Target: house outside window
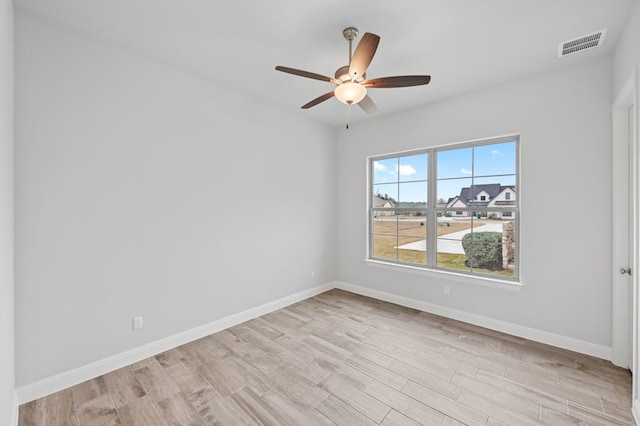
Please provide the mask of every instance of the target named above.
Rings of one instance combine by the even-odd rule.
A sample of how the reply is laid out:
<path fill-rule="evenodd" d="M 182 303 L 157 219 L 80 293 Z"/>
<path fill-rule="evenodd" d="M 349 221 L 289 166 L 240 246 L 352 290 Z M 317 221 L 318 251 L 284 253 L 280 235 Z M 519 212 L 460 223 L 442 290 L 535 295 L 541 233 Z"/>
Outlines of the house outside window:
<path fill-rule="evenodd" d="M 518 193 L 518 159 L 519 137 L 514 136 L 476 142 L 452 145 L 374 157 L 370 157 L 368 259 L 401 265 L 491 277 L 503 280 L 518 280 L 518 240 L 519 197 L 514 196 Z"/>

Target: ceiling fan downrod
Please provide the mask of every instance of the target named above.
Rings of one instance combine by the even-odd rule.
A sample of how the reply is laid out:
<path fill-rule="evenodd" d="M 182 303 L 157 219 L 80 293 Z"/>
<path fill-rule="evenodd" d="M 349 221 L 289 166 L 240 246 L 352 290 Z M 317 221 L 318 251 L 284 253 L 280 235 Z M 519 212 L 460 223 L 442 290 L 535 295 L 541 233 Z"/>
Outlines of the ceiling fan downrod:
<path fill-rule="evenodd" d="M 348 64 L 351 65 L 352 53 L 353 55 L 352 46 L 353 40 L 357 39 L 358 33 L 358 32 L 357 28 L 353 27 L 348 27 L 343 30 L 343 34 L 344 38 L 348 41 L 349 47 L 349 53 L 348 57 L 349 59 Z"/>

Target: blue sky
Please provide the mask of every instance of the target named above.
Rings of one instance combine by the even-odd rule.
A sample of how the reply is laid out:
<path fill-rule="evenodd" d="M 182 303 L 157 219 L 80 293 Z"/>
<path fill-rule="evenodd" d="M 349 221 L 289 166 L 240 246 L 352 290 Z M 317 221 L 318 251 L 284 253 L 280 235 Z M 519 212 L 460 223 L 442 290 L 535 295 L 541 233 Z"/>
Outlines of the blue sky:
<path fill-rule="evenodd" d="M 469 187 L 472 183 L 472 176 L 476 176 L 473 183 L 478 184 L 499 183 L 503 185 L 515 185 L 515 154 L 516 142 L 511 142 L 441 151 L 437 155 L 438 198 L 448 199 L 459 194 L 462 187 Z M 373 162 L 374 186 L 374 193 L 387 194 L 400 202 L 427 202 L 427 174 L 428 156 L 424 154 L 396 157 Z"/>

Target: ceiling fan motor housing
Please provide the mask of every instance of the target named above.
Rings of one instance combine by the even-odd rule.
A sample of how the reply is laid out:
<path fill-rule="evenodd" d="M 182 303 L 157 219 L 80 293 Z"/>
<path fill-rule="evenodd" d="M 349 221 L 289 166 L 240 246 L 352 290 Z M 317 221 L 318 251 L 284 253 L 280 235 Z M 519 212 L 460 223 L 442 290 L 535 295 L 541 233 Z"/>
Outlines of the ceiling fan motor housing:
<path fill-rule="evenodd" d="M 349 74 L 349 64 L 338 69 L 335 73 L 335 78 L 343 82 L 351 80 L 351 76 Z M 366 79 L 366 73 L 364 74 L 356 77 L 355 82 L 356 82 L 360 83 Z"/>

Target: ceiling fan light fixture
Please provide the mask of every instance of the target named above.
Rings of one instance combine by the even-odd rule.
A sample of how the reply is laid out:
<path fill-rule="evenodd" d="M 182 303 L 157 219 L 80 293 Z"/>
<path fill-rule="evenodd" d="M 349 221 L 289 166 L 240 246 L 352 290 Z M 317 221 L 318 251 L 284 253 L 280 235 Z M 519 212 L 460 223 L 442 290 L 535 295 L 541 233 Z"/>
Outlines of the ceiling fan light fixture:
<path fill-rule="evenodd" d="M 358 83 L 352 82 L 345 82 L 335 87 L 334 93 L 335 97 L 341 102 L 348 105 L 354 104 L 358 103 L 364 99 L 367 94 L 367 88 Z"/>

